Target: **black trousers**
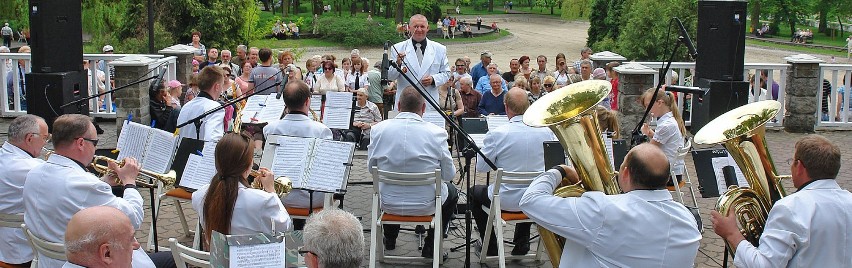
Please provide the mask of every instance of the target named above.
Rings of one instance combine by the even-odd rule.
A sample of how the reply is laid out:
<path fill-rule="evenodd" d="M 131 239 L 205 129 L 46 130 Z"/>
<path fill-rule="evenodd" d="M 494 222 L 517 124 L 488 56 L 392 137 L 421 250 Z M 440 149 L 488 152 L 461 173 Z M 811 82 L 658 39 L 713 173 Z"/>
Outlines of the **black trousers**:
<path fill-rule="evenodd" d="M 168 251 L 162 251 L 160 252 L 152 253 L 148 253 L 149 259 L 150 257 L 156 268 L 176 268 L 176 264 L 172 254 Z"/>
<path fill-rule="evenodd" d="M 471 211 L 478 229 L 479 229 L 480 238 L 484 240 L 484 233 L 486 230 L 488 218 L 487 212 L 483 210 L 483 206 L 490 208 L 491 202 L 489 197 L 491 193 L 488 190 L 488 185 L 474 185 L 469 193 L 469 201 L 471 205 Z M 532 223 L 518 223 L 515 227 L 515 231 L 513 240 L 516 245 L 524 245 L 529 243 L 530 231 Z M 492 229 L 490 241 L 494 241 L 489 246 L 489 252 L 496 252 L 497 248 L 497 243 L 501 243 L 504 241 L 497 241 L 494 231 Z"/>
<path fill-rule="evenodd" d="M 451 182 L 445 182 L 448 189 L 447 200 L 441 205 L 442 217 L 442 229 L 445 233 L 451 220 L 452 220 L 455 208 L 458 201 L 458 191 Z M 400 224 L 383 224 L 383 231 L 385 238 L 395 241 L 398 236 L 400 228 Z M 434 228 L 429 228 L 425 241 L 426 245 L 432 246 L 431 242 L 434 236 Z M 439 238 L 443 239 L 443 233 Z"/>

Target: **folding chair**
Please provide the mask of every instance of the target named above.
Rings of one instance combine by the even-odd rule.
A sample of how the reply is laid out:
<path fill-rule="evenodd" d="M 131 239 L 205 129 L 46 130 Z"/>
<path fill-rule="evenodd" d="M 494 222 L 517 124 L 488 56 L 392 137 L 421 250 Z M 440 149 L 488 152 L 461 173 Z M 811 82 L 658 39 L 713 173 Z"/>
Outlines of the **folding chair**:
<path fill-rule="evenodd" d="M 20 226 L 24 231 L 26 236 L 30 242 L 33 249 L 36 254 L 34 254 L 34 258 L 31 263 L 31 267 L 38 267 L 38 253 L 50 258 L 62 261 L 67 261 L 66 257 L 65 252 L 64 244 L 60 243 L 55 243 L 47 241 L 32 234 L 25 224 L 21 224 Z"/>
<path fill-rule="evenodd" d="M 21 228 L 24 222 L 22 214 L 4 214 L 0 213 L 0 227 L 13 228 Z M 0 268 L 16 268 L 29 267 L 29 265 L 25 266 L 13 264 L 8 264 L 0 261 Z"/>
<path fill-rule="evenodd" d="M 169 238 L 170 249 L 177 268 L 187 268 L 187 263 L 195 267 L 206 268 L 211 268 L 210 260 L 210 256 L 209 252 L 199 251 L 185 246 L 181 244 L 174 238 Z"/>
<path fill-rule="evenodd" d="M 540 262 L 543 250 L 540 239 L 534 253 L 518 256 L 506 256 L 504 242 L 504 226 L 509 223 L 515 224 L 519 223 L 534 222 L 522 212 L 504 211 L 501 206 L 500 189 L 502 184 L 509 184 L 519 186 L 527 186 L 542 172 L 507 172 L 500 168 L 496 171 L 495 182 L 493 189 L 490 208 L 484 206 L 481 208 L 489 214 L 486 230 L 484 230 L 484 240 L 480 254 L 480 263 L 491 260 L 499 259 L 499 267 L 505 268 L 506 259 L 528 259 L 532 258 Z M 487 256 L 487 250 L 490 243 L 497 243 L 498 251 L 498 256 Z M 497 241 L 491 241 L 491 232 L 496 228 L 495 234 Z M 518 241 L 513 242 L 518 243 Z"/>
<path fill-rule="evenodd" d="M 680 202 L 685 205 L 683 198 L 684 194 L 681 190 L 685 187 L 689 189 L 693 203 L 693 207 L 697 209 L 698 205 L 693 183 L 688 171 L 685 166 L 684 168 L 681 181 L 677 183 L 673 183 L 673 186 L 667 186 L 668 190 L 676 195 Z M 682 161 L 690 152 L 692 147 L 692 143 L 691 138 L 687 138 L 683 146 L 678 149 L 677 153 L 677 157 L 678 161 Z M 671 178 L 676 178 L 672 169 Z"/>
<path fill-rule="evenodd" d="M 185 236 L 189 236 L 191 232 L 194 234 L 193 244 L 193 248 L 200 248 L 200 235 L 197 227 L 193 232 L 189 230 L 186 218 L 182 208 L 181 201 L 191 203 L 192 193 L 189 192 L 181 188 L 175 188 L 164 193 L 158 194 L 158 198 L 156 202 L 155 207 L 152 211 L 155 218 L 159 216 L 160 206 L 164 200 L 173 200 Z M 153 250 L 153 225 L 152 223 L 149 233 L 147 244 L 147 250 Z M 162 185 L 158 183 L 159 189 L 162 189 Z M 161 190 L 157 191 L 161 193 Z"/>
<path fill-rule="evenodd" d="M 26 39 L 24 34 L 20 31 L 18 31 L 18 37 L 17 42 L 19 42 L 26 43 Z"/>
<path fill-rule="evenodd" d="M 437 168 L 434 172 L 416 173 L 399 173 L 379 170 L 377 166 L 371 166 L 370 171 L 373 178 L 373 187 L 374 191 L 372 200 L 371 221 L 370 268 L 376 267 L 376 262 L 385 260 L 398 261 L 420 261 L 424 262 L 431 261 L 433 267 L 437 268 L 443 261 L 441 257 L 443 234 L 442 225 L 441 170 Z M 433 253 L 432 260 L 423 257 L 401 256 L 385 256 L 384 247 L 379 247 L 380 239 L 383 235 L 382 224 L 421 225 L 428 224 L 435 229 L 433 237 Z M 410 186 L 435 185 L 435 214 L 427 216 L 409 216 L 397 215 L 383 212 L 379 207 L 381 196 L 379 189 L 379 183 L 390 185 Z"/>

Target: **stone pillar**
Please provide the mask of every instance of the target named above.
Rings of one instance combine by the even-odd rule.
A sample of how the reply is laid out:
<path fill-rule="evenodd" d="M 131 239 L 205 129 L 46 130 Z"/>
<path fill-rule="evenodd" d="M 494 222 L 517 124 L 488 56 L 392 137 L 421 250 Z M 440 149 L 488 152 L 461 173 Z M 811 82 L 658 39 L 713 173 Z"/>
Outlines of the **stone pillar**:
<path fill-rule="evenodd" d="M 620 117 L 621 137 L 625 138 L 629 138 L 632 131 L 638 123 L 644 113 L 645 109 L 639 101 L 641 94 L 649 88 L 654 87 L 654 76 L 658 71 L 640 64 L 632 62 L 613 68 L 619 74 L 618 97 L 618 110 L 621 115 Z"/>
<path fill-rule="evenodd" d="M 190 76 L 192 73 L 192 62 L 194 53 L 199 50 L 194 47 L 180 44 L 171 46 L 158 51 L 158 53 L 167 56 L 176 56 L 176 79 L 185 85 L 189 85 Z"/>
<path fill-rule="evenodd" d="M 590 58 L 593 64 L 593 68 L 604 68 L 607 63 L 614 61 L 622 63 L 626 60 L 626 58 L 618 54 L 608 51 L 603 51 L 594 54 L 590 56 Z"/>
<path fill-rule="evenodd" d="M 783 123 L 785 131 L 793 133 L 807 133 L 814 132 L 815 126 L 817 122 L 817 95 L 822 83 L 819 80 L 820 64 L 822 60 L 813 56 L 804 54 L 797 54 L 785 58 L 790 65 L 787 70 L 785 106 L 785 113 Z"/>
<path fill-rule="evenodd" d="M 114 92 L 113 95 L 117 107 L 116 112 L 117 133 L 121 133 L 122 122 L 127 119 L 128 115 L 132 115 L 132 121 L 138 123 L 146 125 L 150 124 L 149 103 L 149 88 L 151 81 L 137 84 Z M 108 64 L 115 66 L 115 79 L 117 85 L 126 85 L 139 81 L 136 79 L 142 79 L 149 78 L 155 74 L 147 72 L 151 69 L 155 67 L 154 64 L 157 60 L 142 56 L 135 55 L 117 59 Z"/>

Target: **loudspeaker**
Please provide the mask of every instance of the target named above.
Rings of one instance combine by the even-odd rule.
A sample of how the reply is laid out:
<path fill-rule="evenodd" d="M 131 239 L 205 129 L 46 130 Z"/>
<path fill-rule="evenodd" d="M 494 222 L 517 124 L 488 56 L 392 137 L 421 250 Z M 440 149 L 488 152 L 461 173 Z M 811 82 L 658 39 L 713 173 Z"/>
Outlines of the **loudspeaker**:
<path fill-rule="evenodd" d="M 696 77 L 716 80 L 731 81 L 743 81 L 744 45 L 747 1 L 698 1 L 697 51 L 699 55 L 696 65 Z"/>
<path fill-rule="evenodd" d="M 83 71 L 75 72 L 43 73 L 30 73 L 26 75 L 27 82 L 27 91 L 26 91 L 28 114 L 32 114 L 40 116 L 44 118 L 51 130 L 53 123 L 58 116 L 65 114 L 89 114 L 89 101 L 82 101 L 79 105 L 73 105 L 63 108 L 59 108 L 64 104 L 87 97 L 88 95 L 86 77 L 87 79 L 87 73 Z"/>
<path fill-rule="evenodd" d="M 31 31 L 30 45 L 32 49 L 32 72 L 41 73 L 82 71 L 82 54 L 83 50 L 82 39 L 81 1 L 33 0 L 29 0 L 29 19 Z"/>
<path fill-rule="evenodd" d="M 738 107 L 742 106 L 748 103 L 749 93 L 748 95 L 749 86 L 749 82 L 739 81 L 721 81 L 715 80 L 699 79 L 697 85 L 701 88 L 710 88 L 702 98 L 693 97 L 691 128 L 692 133 L 696 133 L 703 127 L 712 120 L 726 112 Z"/>

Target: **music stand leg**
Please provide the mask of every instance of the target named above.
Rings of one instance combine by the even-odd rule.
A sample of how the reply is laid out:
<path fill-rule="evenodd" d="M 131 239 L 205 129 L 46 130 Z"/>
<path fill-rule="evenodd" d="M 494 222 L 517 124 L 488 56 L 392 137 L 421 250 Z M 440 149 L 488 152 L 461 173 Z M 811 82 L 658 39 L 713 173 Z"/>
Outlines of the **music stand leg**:
<path fill-rule="evenodd" d="M 312 190 L 308 190 L 309 194 L 309 212 L 308 216 L 310 216 L 313 212 L 313 197 L 314 191 Z"/>
<path fill-rule="evenodd" d="M 158 244 L 157 225 L 157 215 L 159 211 L 155 210 L 159 210 L 156 206 L 155 193 L 154 189 L 152 186 L 149 190 L 150 195 L 151 199 L 150 200 L 152 211 L 151 216 L 152 214 L 152 234 L 148 234 L 154 237 L 152 238 L 154 248 L 154 252 L 159 252 Z"/>

